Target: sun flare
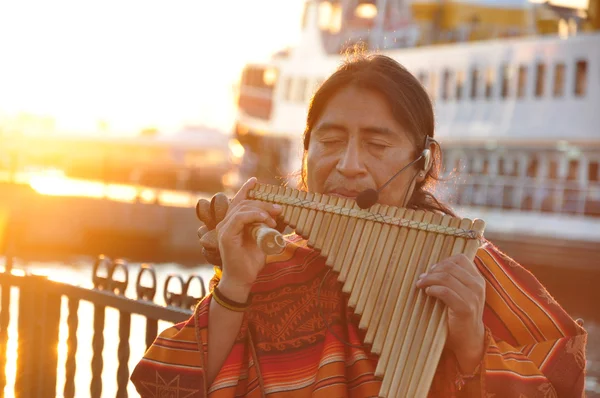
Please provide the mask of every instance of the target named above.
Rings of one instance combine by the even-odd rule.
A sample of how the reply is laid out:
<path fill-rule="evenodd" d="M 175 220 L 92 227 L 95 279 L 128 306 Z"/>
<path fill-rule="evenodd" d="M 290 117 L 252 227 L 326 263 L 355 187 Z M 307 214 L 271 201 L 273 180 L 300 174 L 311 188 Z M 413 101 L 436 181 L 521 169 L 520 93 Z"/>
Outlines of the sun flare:
<path fill-rule="evenodd" d="M 0 129 L 3 121 L 10 120 L 13 129 L 24 129 L 26 121 L 14 120 L 14 115 L 27 114 L 43 116 L 53 121 L 58 132 L 108 134 L 128 133 L 134 134 L 149 126 L 170 129 L 189 123 L 201 123 L 226 129 L 231 125 L 234 113 L 232 88 L 246 62 L 265 60 L 273 53 L 294 42 L 298 38 L 302 6 L 302 0 L 281 1 L 273 0 L 214 2 L 182 1 L 177 3 L 135 0 L 124 2 L 113 0 L 81 3 L 73 0 L 34 3 L 10 0 L 0 4 L 0 45 L 3 49 L 3 60 L 0 75 Z"/>

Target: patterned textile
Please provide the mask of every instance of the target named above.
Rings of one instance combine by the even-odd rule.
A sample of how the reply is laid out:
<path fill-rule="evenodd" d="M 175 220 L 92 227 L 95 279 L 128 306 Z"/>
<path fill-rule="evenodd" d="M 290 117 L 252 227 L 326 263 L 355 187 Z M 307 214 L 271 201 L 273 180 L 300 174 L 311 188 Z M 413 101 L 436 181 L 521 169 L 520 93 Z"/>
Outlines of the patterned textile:
<path fill-rule="evenodd" d="M 357 327 L 358 321 L 346 304 L 346 299 L 333 273 L 328 274 L 322 257 L 306 246 L 306 242 L 293 234 L 284 254 L 270 258 L 253 287 L 251 309 L 245 313 L 243 323 L 235 343 L 220 372 L 211 386 L 206 385 L 203 370 L 207 357 L 208 314 L 211 296 L 204 298 L 188 321 L 174 326 L 161 333 L 133 371 L 132 380 L 142 397 L 276 397 L 369 397 L 377 395 L 381 382 L 373 376 L 378 358 L 365 349 L 351 347 L 340 342 L 334 334 L 355 345 L 361 345 L 364 336 Z M 458 397 L 462 396 L 501 397 L 579 397 L 583 396 L 586 333 L 554 300 L 533 275 L 487 242 L 478 251 L 475 263 L 487 281 L 486 305 L 484 315 L 486 330 L 486 352 L 478 376 L 467 381 L 464 388 L 458 389 L 460 377 L 454 356 L 450 351 L 444 351 L 430 390 L 429 397 Z"/>

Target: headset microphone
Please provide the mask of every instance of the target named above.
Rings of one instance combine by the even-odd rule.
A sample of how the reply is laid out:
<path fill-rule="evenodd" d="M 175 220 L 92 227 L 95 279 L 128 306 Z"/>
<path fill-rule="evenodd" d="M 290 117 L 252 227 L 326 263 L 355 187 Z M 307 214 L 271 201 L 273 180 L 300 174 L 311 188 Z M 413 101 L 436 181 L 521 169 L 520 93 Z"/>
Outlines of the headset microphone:
<path fill-rule="evenodd" d="M 362 209 L 367 209 L 374 205 L 378 200 L 380 192 L 391 182 L 406 169 L 414 164 L 420 160 L 424 158 L 425 162 L 424 170 L 428 170 L 430 166 L 431 156 L 431 152 L 427 147 L 420 155 L 419 157 L 408 164 L 400 170 L 394 175 L 384 184 L 380 188 L 376 190 L 372 189 L 368 189 L 361 192 L 356 198 L 357 205 Z"/>

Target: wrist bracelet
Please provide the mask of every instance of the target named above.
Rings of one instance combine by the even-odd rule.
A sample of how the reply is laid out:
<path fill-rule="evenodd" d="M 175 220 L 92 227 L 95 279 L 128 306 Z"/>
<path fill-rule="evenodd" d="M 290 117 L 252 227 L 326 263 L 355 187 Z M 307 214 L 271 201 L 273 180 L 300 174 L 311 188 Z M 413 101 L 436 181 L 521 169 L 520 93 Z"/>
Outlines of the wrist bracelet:
<path fill-rule="evenodd" d="M 480 375 L 480 368 L 481 364 L 478 364 L 478 365 L 474 371 L 470 374 L 463 374 L 460 368 L 457 363 L 457 376 L 455 380 L 455 384 L 458 390 L 462 390 L 468 381 L 473 379 Z"/>
<path fill-rule="evenodd" d="M 249 308 L 250 304 L 249 300 L 244 303 L 237 302 L 226 297 L 218 288 L 216 285 L 213 290 L 213 297 L 217 303 L 223 307 L 232 311 L 239 312 L 244 312 Z"/>

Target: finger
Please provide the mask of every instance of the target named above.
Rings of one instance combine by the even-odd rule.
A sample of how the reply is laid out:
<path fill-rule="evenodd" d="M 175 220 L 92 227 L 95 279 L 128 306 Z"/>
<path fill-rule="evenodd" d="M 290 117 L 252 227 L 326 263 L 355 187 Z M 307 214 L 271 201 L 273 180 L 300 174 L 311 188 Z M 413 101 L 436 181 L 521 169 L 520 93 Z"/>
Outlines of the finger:
<path fill-rule="evenodd" d="M 463 253 L 452 256 L 447 259 L 450 260 L 464 269 L 469 273 L 474 276 L 481 276 L 481 274 L 476 266 L 473 261 L 469 260 Z"/>
<path fill-rule="evenodd" d="M 275 226 L 275 220 L 265 211 L 258 209 L 253 209 L 244 211 L 240 210 L 229 216 L 218 226 L 220 236 L 221 235 L 219 240 L 223 237 L 239 235 L 243 233 L 246 227 L 256 223 L 265 223 L 270 226 Z"/>
<path fill-rule="evenodd" d="M 224 193 L 216 193 L 212 198 L 210 204 L 211 214 L 216 224 L 222 221 L 225 217 L 227 213 L 229 206 L 229 200 Z"/>
<path fill-rule="evenodd" d="M 198 230 L 197 232 L 198 236 L 200 239 L 209 231 L 207 226 L 206 225 L 202 225 Z"/>
<path fill-rule="evenodd" d="M 205 249 L 210 250 L 218 251 L 218 245 L 217 232 L 216 230 L 212 230 L 204 234 L 200 240 L 200 242 Z"/>
<path fill-rule="evenodd" d="M 216 224 L 213 219 L 209 201 L 205 199 L 199 199 L 196 205 L 196 212 L 197 218 L 201 221 L 207 226 L 209 230 L 215 228 Z"/>
<path fill-rule="evenodd" d="M 460 316 L 462 315 L 466 316 L 471 315 L 472 310 L 470 306 L 454 291 L 448 287 L 444 286 L 434 285 L 436 286 L 430 286 L 425 289 L 425 293 L 429 296 L 434 297 L 440 300 L 450 309 L 455 313 Z"/>
<path fill-rule="evenodd" d="M 230 219 L 235 216 L 238 212 L 242 211 L 246 212 L 251 211 L 261 211 L 266 213 L 275 219 L 282 211 L 282 207 L 280 205 L 263 202 L 255 200 L 244 200 L 235 207 L 231 207 L 222 223 L 225 224 L 229 223 Z M 276 222 L 275 225 L 269 225 L 272 227 L 276 227 Z"/>
<path fill-rule="evenodd" d="M 448 274 L 453 275 L 456 279 L 469 288 L 479 290 L 485 283 L 483 277 L 478 273 L 474 275 L 467 270 L 464 265 L 457 263 L 455 258 L 451 257 L 433 266 L 427 274 Z"/>
<path fill-rule="evenodd" d="M 220 257 L 220 253 L 217 251 L 208 250 L 204 248 L 202 250 L 203 255 L 208 263 L 215 265 L 222 265 L 222 261 Z"/>
<path fill-rule="evenodd" d="M 417 282 L 416 286 L 419 288 L 426 289 L 432 286 L 441 286 L 449 289 L 456 293 L 463 301 L 467 302 L 476 300 L 474 291 L 470 288 L 462 283 L 452 274 L 445 272 L 439 272 L 435 273 L 423 274 Z"/>
<path fill-rule="evenodd" d="M 244 200 L 247 199 L 249 191 L 253 189 L 257 182 L 257 178 L 253 177 L 246 181 L 240 189 L 236 194 L 232 200 L 230 204 L 230 208 L 234 207 Z"/>
<path fill-rule="evenodd" d="M 465 301 L 469 302 L 474 300 L 479 302 L 485 300 L 485 282 L 481 276 L 478 280 L 457 265 L 450 265 L 446 263 L 438 268 L 434 271 L 420 276 L 417 286 L 419 287 L 437 284 L 453 288 Z"/>
<path fill-rule="evenodd" d="M 280 214 L 283 208 L 280 205 L 256 200 L 245 200 L 238 205 L 236 212 L 241 210 L 246 211 L 254 209 L 259 209 L 268 213 L 273 216 L 276 216 Z"/>

